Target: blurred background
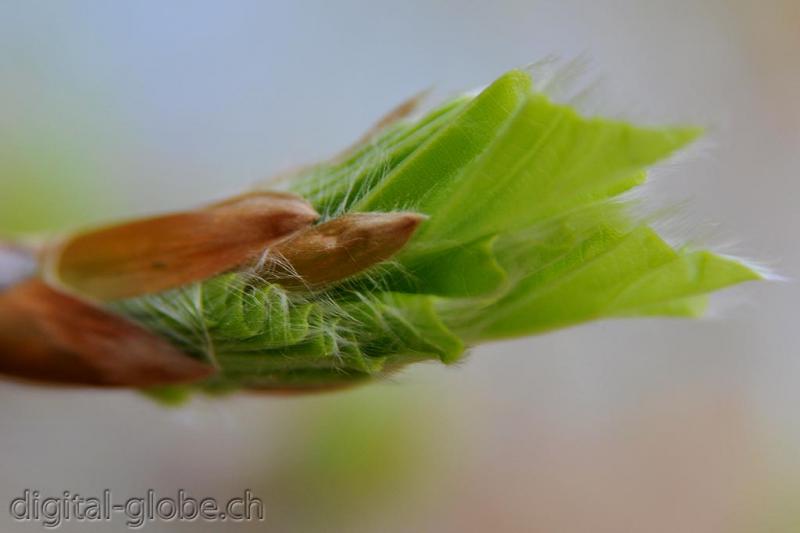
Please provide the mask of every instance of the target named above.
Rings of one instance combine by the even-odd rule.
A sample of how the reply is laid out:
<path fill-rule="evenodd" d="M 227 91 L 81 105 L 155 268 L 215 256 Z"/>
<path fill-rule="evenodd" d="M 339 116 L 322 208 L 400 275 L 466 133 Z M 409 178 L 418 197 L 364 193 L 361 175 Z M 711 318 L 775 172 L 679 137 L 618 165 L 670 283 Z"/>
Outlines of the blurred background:
<path fill-rule="evenodd" d="M 709 141 L 680 161 L 656 171 L 652 192 L 668 202 L 689 200 L 678 226 L 703 242 L 762 261 L 791 280 L 745 287 L 716 299 L 712 316 L 701 321 L 647 320 L 596 323 L 534 338 L 479 347 L 460 367 L 421 366 L 388 382 L 338 394 L 284 398 L 254 395 L 196 399 L 183 408 L 164 408 L 135 393 L 61 390 L 0 383 L 0 504 L 6 505 L 28 487 L 56 497 L 66 490 L 94 496 L 109 488 L 117 500 L 141 495 L 149 488 L 170 496 L 182 487 L 194 496 L 236 497 L 249 487 L 265 503 L 266 521 L 247 524 L 153 523 L 146 531 L 407 532 L 576 532 L 716 533 L 800 531 L 800 343 L 798 303 L 800 191 L 800 4 L 795 0 L 441 0 L 305 2 L 55 2 L 19 0 L 0 4 L 0 232 L 10 234 L 52 230 L 190 206 L 229 194 L 280 171 L 330 155 L 349 144 L 382 113 L 406 97 L 432 85 L 439 98 L 487 83 L 505 70 L 550 56 L 588 59 L 587 83 L 599 82 L 591 104 L 603 112 L 655 122 L 691 122 L 709 126 Z M 125 531 L 121 518 L 110 524 L 65 524 L 62 531 Z M 0 513 L 0 531 L 35 531 L 37 525 L 13 522 L 5 510 Z"/>

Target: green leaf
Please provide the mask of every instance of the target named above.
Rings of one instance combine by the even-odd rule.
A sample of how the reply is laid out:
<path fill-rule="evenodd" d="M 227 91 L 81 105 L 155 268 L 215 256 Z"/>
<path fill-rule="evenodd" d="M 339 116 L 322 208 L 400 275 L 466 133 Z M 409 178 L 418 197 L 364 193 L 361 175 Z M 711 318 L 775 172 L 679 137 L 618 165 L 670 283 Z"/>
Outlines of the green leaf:
<path fill-rule="evenodd" d="M 203 386 L 210 391 L 241 387 L 315 388 L 341 385 L 385 376 L 413 362 L 435 359 L 448 364 L 459 360 L 468 346 L 490 340 L 536 334 L 597 319 L 646 316 L 699 316 L 706 306 L 708 292 L 761 277 L 740 261 L 708 252 L 676 249 L 636 216 L 619 195 L 643 183 L 650 167 L 697 138 L 701 130 L 690 127 L 641 127 L 620 121 L 582 116 L 569 106 L 553 102 L 532 90 L 529 74 L 515 70 L 502 76 L 478 95 L 453 98 L 417 121 L 398 122 L 341 157 L 306 170 L 289 186 L 310 200 L 326 219 L 357 211 L 413 210 L 429 216 L 406 246 L 395 258 L 334 287 L 285 289 L 243 272 L 233 272 L 192 286 L 117 304 L 115 308 L 167 337 L 191 354 L 218 364 L 221 373 Z"/>
<path fill-rule="evenodd" d="M 388 283 L 395 291 L 433 294 L 442 296 L 467 298 L 489 294 L 497 291 L 504 287 L 508 279 L 507 271 L 498 263 L 494 248 L 496 237 L 493 236 L 435 253 L 430 253 L 416 260 L 406 260 L 403 265 L 403 270 L 395 275 Z"/>
<path fill-rule="evenodd" d="M 674 316 L 679 303 L 685 304 L 694 297 L 735 284 L 762 279 L 758 273 L 734 259 L 713 254 L 707 251 L 698 251 L 680 255 L 665 265 L 648 273 L 632 283 L 609 304 L 609 314 L 619 316 L 637 316 L 654 313 L 661 305 L 664 310 L 671 309 L 670 315 Z M 697 309 L 696 302 L 692 302 L 689 306 L 686 314 L 692 317 Z"/>
<path fill-rule="evenodd" d="M 651 229 L 643 226 L 622 236 L 606 228 L 577 243 L 566 252 L 558 254 L 540 268 L 533 270 L 503 297 L 477 310 L 466 308 L 462 301 L 451 308 L 443 307 L 446 316 L 459 317 L 450 321 L 458 332 L 474 341 L 530 335 L 598 318 L 646 316 L 661 314 L 669 316 L 696 316 L 704 308 L 704 301 L 698 297 L 708 292 L 746 281 L 760 279 L 759 275 L 739 262 L 703 251 L 688 253 L 676 252 Z"/>
<path fill-rule="evenodd" d="M 436 213 L 421 230 L 413 243 L 425 248 L 431 243 L 467 242 L 489 235 L 522 229 L 542 220 L 619 194 L 644 181 L 643 169 L 695 139 L 700 132 L 693 128 L 642 129 L 615 121 L 582 118 L 571 108 L 551 103 L 542 95 L 530 95 L 484 153 L 462 172 L 461 176 L 448 187 L 439 187 L 421 201 L 417 207 L 421 212 Z"/>
<path fill-rule="evenodd" d="M 530 76 L 520 71 L 511 71 L 497 80 L 472 101 L 454 120 L 429 140 L 378 184 L 361 200 L 352 207 L 357 211 L 389 211 L 401 208 L 407 209 L 423 207 L 425 198 L 441 189 L 447 189 L 451 182 L 459 176 L 464 167 L 478 157 L 495 138 L 498 130 L 515 112 L 528 96 L 531 84 Z"/>

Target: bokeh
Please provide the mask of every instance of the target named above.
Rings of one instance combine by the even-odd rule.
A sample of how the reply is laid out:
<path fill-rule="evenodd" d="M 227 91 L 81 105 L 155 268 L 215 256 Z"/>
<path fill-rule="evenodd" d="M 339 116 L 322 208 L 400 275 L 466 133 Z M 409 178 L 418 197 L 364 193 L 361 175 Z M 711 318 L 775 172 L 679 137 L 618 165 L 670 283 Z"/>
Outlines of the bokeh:
<path fill-rule="evenodd" d="M 649 193 L 673 207 L 669 229 L 677 236 L 758 260 L 787 279 L 739 288 L 714 300 L 711 316 L 701 321 L 625 320 L 596 323 L 534 338 L 479 347 L 458 367 L 420 366 L 383 383 L 335 394 L 295 397 L 243 394 L 217 398 L 198 397 L 181 408 L 166 408 L 134 392 L 71 390 L 0 383 L 0 504 L 5 505 L 28 488 L 56 495 L 65 490 L 90 495 L 109 488 L 117 499 L 155 491 L 231 498 L 249 487 L 265 504 L 266 520 L 258 523 L 152 523 L 146 531 L 406 532 L 689 533 L 800 532 L 800 291 L 793 279 L 800 275 L 800 27 L 800 4 L 795 0 L 576 0 L 261 2 L 257 1 L 131 2 L 17 0 L 0 3 L 0 235 L 51 232 L 208 202 L 303 163 L 316 161 L 343 149 L 386 110 L 410 95 L 432 86 L 434 100 L 487 83 L 505 70 L 553 56 L 586 64 L 582 80 L 590 90 L 583 109 L 650 122 L 697 122 L 710 130 L 707 139 L 681 159 L 654 170 Z M 64 524 L 62 531 L 126 531 L 121 519 L 109 524 Z M 0 531 L 37 531 L 35 524 L 16 523 L 3 510 Z"/>

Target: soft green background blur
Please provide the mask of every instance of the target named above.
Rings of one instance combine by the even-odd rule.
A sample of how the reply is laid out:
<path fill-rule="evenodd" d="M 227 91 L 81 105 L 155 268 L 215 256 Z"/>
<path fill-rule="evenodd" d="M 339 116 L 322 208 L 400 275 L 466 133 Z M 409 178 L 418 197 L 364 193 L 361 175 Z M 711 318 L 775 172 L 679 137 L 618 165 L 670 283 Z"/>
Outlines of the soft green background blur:
<path fill-rule="evenodd" d="M 800 273 L 797 241 L 800 185 L 800 5 L 796 0 L 572 0 L 264 2 L 54 2 L 21 0 L 0 2 L 0 234 L 64 228 L 193 205 L 224 196 L 281 170 L 330 155 L 354 140 L 379 114 L 409 95 L 433 85 L 440 96 L 488 82 L 504 70 L 551 55 L 589 58 L 586 82 L 601 81 L 587 108 L 645 120 L 698 122 L 711 128 L 710 139 L 682 160 L 655 171 L 652 192 L 669 202 L 692 201 L 670 226 L 675 233 L 762 260 L 791 279 Z M 167 496 L 182 488 L 194 496 L 234 497 L 249 487 L 265 502 L 267 521 L 246 525 L 155 523 L 146 531 L 456 532 L 641 533 L 790 533 L 800 530 L 800 344 L 797 285 L 789 282 L 746 287 L 717 299 L 712 318 L 697 322 L 658 320 L 604 322 L 535 338 L 480 347 L 460 368 L 422 366 L 385 383 L 341 394 L 288 398 L 255 395 L 196 400 L 182 409 L 164 409 L 133 393 L 56 390 L 0 383 L 0 506 L 30 487 L 55 496 L 66 490 L 94 496 L 109 488 L 117 499 L 142 495 L 150 487 Z M 120 519 L 109 525 L 65 524 L 63 531 L 125 531 Z M 2 510 L 0 531 L 36 531 L 34 524 L 16 524 Z"/>

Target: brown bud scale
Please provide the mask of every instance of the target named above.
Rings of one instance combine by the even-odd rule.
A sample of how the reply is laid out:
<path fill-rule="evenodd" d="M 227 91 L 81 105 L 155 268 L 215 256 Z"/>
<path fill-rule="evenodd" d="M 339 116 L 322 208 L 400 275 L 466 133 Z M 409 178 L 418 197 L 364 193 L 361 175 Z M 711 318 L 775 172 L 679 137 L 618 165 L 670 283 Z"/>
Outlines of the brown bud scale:
<path fill-rule="evenodd" d="M 17 285 L 0 294 L 0 373 L 13 377 L 48 383 L 116 387 L 147 387 L 170 384 L 191 383 L 207 378 L 216 372 L 213 366 L 191 358 L 163 339 L 128 320 L 54 289 L 36 278 Z"/>
<path fill-rule="evenodd" d="M 425 217 L 416 213 L 399 212 L 395 213 L 359 213 L 349 214 L 300 231 L 269 248 L 259 269 L 259 274 L 269 281 L 273 281 L 289 288 L 306 288 L 315 289 L 338 282 L 356 275 L 389 258 L 403 248 Z"/>
<path fill-rule="evenodd" d="M 252 261 L 270 244 L 312 223 L 319 216 L 310 205 L 299 197 L 285 193 L 255 192 L 232 198 L 206 208 L 137 220 L 72 236 L 44 253 L 44 276 L 49 283 L 92 299 L 106 301 L 159 292 L 208 278 Z"/>

